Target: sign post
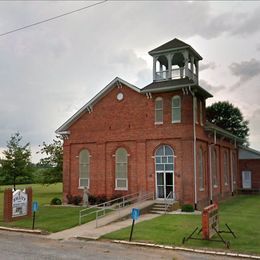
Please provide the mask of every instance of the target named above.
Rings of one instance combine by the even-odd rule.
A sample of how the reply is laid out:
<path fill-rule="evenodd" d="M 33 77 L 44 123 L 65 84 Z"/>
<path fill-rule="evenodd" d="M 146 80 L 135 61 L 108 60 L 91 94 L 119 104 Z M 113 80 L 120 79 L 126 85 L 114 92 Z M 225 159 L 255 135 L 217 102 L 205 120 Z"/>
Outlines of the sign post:
<path fill-rule="evenodd" d="M 34 230 L 35 222 L 35 214 L 38 209 L 39 208 L 38 203 L 37 201 L 34 201 L 32 205 L 33 217 L 32 229 Z"/>
<path fill-rule="evenodd" d="M 135 221 L 136 220 L 139 218 L 140 214 L 140 209 L 136 208 L 132 208 L 131 217 L 133 221 L 132 222 L 131 232 L 130 234 L 129 241 L 133 240 L 132 239 L 132 235 L 134 227 Z"/>

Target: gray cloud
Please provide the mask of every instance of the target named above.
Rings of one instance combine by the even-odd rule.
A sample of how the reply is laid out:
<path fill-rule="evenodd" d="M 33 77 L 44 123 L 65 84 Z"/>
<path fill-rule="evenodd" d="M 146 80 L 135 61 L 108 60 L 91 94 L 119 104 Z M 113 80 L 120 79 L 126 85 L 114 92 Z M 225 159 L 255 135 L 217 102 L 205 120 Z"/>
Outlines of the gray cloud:
<path fill-rule="evenodd" d="M 207 63 L 204 63 L 200 64 L 199 69 L 201 71 L 209 69 L 215 69 L 216 67 L 216 66 L 215 62 L 211 62 Z"/>
<path fill-rule="evenodd" d="M 205 80 L 201 79 L 200 82 L 200 86 L 204 88 L 209 92 L 212 94 L 216 94 L 218 92 L 226 89 L 226 87 L 222 85 L 216 86 L 213 85 L 209 83 Z"/>
<path fill-rule="evenodd" d="M 243 61 L 239 63 L 235 63 L 235 62 L 230 65 L 229 68 L 232 74 L 238 77 L 239 77 L 239 81 L 234 84 L 231 88 L 231 90 L 233 90 L 240 87 L 243 84 L 248 81 L 253 79 L 255 76 L 260 75 L 260 61 L 259 61 L 255 59 L 251 59 L 250 61 Z"/>
<path fill-rule="evenodd" d="M 260 31 L 260 8 L 256 8 L 252 13 L 244 13 L 244 12 L 237 15 L 238 20 L 237 18 L 236 24 L 231 31 L 232 34 L 236 35 L 238 34 L 243 36 L 252 34 Z"/>

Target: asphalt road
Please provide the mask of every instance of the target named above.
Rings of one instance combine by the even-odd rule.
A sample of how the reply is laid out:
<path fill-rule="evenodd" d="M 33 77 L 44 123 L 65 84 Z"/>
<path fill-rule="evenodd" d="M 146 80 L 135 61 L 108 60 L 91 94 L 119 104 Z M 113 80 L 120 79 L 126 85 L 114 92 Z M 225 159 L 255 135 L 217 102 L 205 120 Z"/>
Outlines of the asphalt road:
<path fill-rule="evenodd" d="M 69 240 L 64 241 L 60 240 L 53 240 L 42 237 L 44 236 L 12 232 L 0 231 L 0 259 L 7 260 L 11 260 L 22 259 L 26 260 L 37 259 L 48 259 L 52 260 L 61 259 L 78 260 L 87 259 L 92 260 L 96 259 L 113 260 L 121 259 L 128 260 L 138 260 L 144 259 L 146 260 L 161 259 L 182 260 L 187 259 L 201 260 L 212 259 L 234 259 L 230 258 L 216 257 L 208 255 L 186 253 L 186 252 L 156 249 L 117 244 L 111 242 L 97 241 L 91 241 Z"/>

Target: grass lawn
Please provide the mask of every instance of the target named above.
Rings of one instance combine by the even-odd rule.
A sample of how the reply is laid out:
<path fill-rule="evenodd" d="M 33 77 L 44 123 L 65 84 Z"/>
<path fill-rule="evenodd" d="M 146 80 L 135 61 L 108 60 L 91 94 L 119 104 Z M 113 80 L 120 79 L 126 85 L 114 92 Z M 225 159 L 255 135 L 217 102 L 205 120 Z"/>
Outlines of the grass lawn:
<path fill-rule="evenodd" d="M 220 219 L 220 226 L 221 230 L 226 230 L 225 223 L 227 223 L 235 233 L 237 237 L 236 239 L 230 234 L 222 234 L 225 240 L 229 240 L 231 245 L 230 250 L 239 252 L 260 254 L 260 223 L 259 219 L 260 215 L 260 195 L 241 195 L 239 196 L 233 197 L 224 202 L 220 203 L 219 215 Z M 182 246 L 182 241 L 183 237 L 188 237 L 197 226 L 201 227 L 201 216 L 191 215 L 163 215 L 148 221 L 137 223 L 135 226 L 132 241 L 145 241 L 160 244 Z M 194 240 L 190 240 L 183 246 L 196 247 L 215 248 L 226 249 L 224 243 Z M 130 227 L 106 235 L 102 238 L 109 239 L 129 240 Z"/>
<path fill-rule="evenodd" d="M 23 188 L 27 186 L 31 186 L 33 191 L 33 201 L 38 201 L 39 205 L 39 209 L 36 213 L 35 229 L 39 229 L 44 230 L 50 232 L 55 232 L 63 230 L 78 225 L 79 217 L 79 212 L 83 207 L 54 207 L 46 206 L 46 204 L 49 204 L 52 198 L 57 197 L 61 199 L 62 195 L 62 183 L 50 185 L 48 186 L 44 186 L 40 184 L 18 185 L 17 188 Z M 0 226 L 16 227 L 27 228 L 32 228 L 32 219 L 28 218 L 21 220 L 8 223 L 3 222 L 3 195 L 4 189 L 8 186 L 0 186 Z M 84 223 L 93 219 L 94 219 L 94 216 L 84 218 Z"/>

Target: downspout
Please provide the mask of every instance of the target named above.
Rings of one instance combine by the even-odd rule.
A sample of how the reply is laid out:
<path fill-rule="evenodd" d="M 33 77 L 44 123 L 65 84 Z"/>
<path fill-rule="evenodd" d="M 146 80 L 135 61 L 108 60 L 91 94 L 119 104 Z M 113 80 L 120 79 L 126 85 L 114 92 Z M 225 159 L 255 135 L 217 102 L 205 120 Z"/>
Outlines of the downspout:
<path fill-rule="evenodd" d="M 210 204 L 214 203 L 213 202 L 213 196 L 212 185 L 213 187 L 212 182 L 212 152 L 211 154 L 212 150 L 212 145 L 214 144 L 210 144 L 209 147 L 209 174 L 210 172 L 209 180 L 209 184 L 210 188 L 209 186 L 210 190 L 209 188 L 210 192 Z"/>
<path fill-rule="evenodd" d="M 197 208 L 197 172 L 197 165 L 196 160 L 197 156 L 196 147 L 196 130 L 195 113 L 195 106 L 196 98 L 194 93 L 191 89 L 191 86 L 189 86 L 189 90 L 193 98 L 193 151 L 194 169 L 194 205 L 195 211 Z"/>

